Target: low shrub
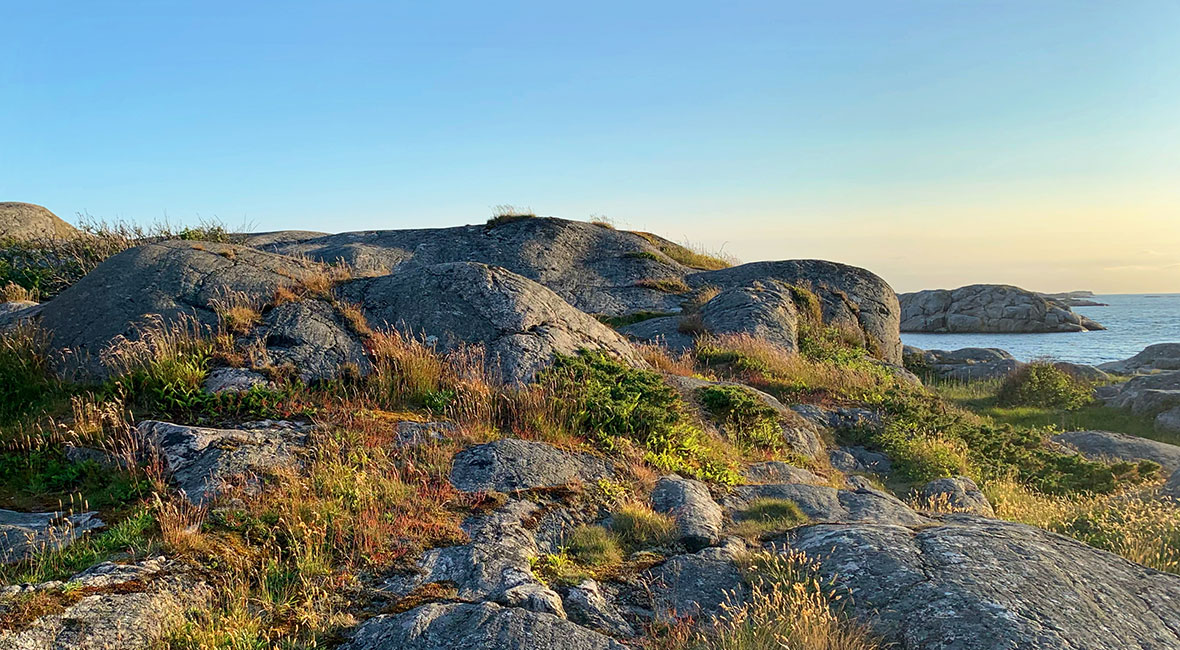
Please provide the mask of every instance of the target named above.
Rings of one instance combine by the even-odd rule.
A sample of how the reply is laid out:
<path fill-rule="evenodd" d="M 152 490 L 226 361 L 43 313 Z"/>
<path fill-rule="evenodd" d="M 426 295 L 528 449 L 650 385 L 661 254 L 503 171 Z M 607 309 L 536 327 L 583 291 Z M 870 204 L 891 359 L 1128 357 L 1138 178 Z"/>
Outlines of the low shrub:
<path fill-rule="evenodd" d="M 750 447 L 777 449 L 783 445 L 782 434 L 778 412 L 746 388 L 733 385 L 708 386 L 698 389 L 697 396 L 703 408 L 717 421 L 722 424 L 726 432 L 735 442 Z"/>
<path fill-rule="evenodd" d="M 1067 372 L 1055 366 L 1049 360 L 1036 360 L 1015 371 L 1002 382 L 997 398 L 1000 405 L 1008 406 L 1022 406 L 1076 409 L 1093 402 L 1091 385 L 1076 378 Z"/>
<path fill-rule="evenodd" d="M 736 533 L 741 536 L 755 538 L 765 533 L 783 531 L 809 523 L 809 518 L 794 501 L 788 499 L 770 498 L 760 498 L 752 501 L 744 508 L 735 513 Z"/>
<path fill-rule="evenodd" d="M 47 333 L 33 325 L 24 324 L 0 333 L 0 425 L 12 422 L 28 412 L 51 402 L 62 389 L 62 384 L 57 380 L 51 367 L 49 341 Z"/>
<path fill-rule="evenodd" d="M 563 550 L 573 559 L 584 566 L 595 567 L 618 564 L 622 561 L 622 551 L 618 542 L 609 531 L 599 526 L 584 525 L 576 528 L 567 535 L 563 544 Z"/>
<path fill-rule="evenodd" d="M 583 434 L 600 449 L 607 452 L 622 452 L 627 444 L 638 445 L 645 453 L 645 460 L 663 471 L 681 472 L 706 480 L 731 483 L 739 478 L 725 451 L 687 418 L 685 406 L 676 391 L 664 383 L 660 375 L 651 371 L 631 368 L 601 353 L 582 350 L 576 356 L 558 355 L 550 368 L 539 374 L 538 379 L 550 391 L 551 399 L 563 404 L 570 429 Z"/>

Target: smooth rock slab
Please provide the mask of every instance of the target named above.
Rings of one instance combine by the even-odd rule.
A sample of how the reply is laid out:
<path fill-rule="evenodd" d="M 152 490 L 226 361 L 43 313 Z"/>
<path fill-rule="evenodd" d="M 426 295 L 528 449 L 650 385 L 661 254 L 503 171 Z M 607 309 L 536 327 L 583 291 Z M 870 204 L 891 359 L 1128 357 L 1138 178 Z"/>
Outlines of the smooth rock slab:
<path fill-rule="evenodd" d="M 785 545 L 820 560 L 820 572 L 851 592 L 851 611 L 860 616 L 898 650 L 990 650 L 1001 649 L 1088 650 L 1161 650 L 1180 647 L 1180 576 L 1157 572 L 1067 538 L 1028 526 L 965 515 L 945 516 L 940 525 L 914 528 L 876 524 L 822 525 L 799 528 L 784 539 Z"/>
<path fill-rule="evenodd" d="M 84 533 L 105 526 L 95 512 L 90 512 L 68 515 L 59 512 L 37 513 L 26 513 L 0 509 L 0 564 L 16 562 L 30 557 L 43 549 L 61 549 L 71 544 Z"/>
<path fill-rule="evenodd" d="M 465 492 L 495 491 L 508 492 L 540 488 L 561 487 L 578 483 L 591 483 L 600 479 L 610 479 L 613 475 L 611 465 L 606 461 L 591 455 L 565 452 L 544 443 L 514 439 L 504 439 L 467 448 L 455 455 L 450 476 L 451 483 L 459 490 Z"/>
<path fill-rule="evenodd" d="M 746 509 L 754 500 L 768 498 L 794 501 L 812 522 L 865 522 L 919 525 L 928 521 L 899 499 L 875 489 L 841 490 L 821 485 L 792 484 L 738 486 L 721 503 L 731 513 Z"/>
<path fill-rule="evenodd" d="M 370 619 L 360 626 L 351 642 L 342 647 L 346 650 L 563 650 L 626 650 L 625 646 L 608 637 L 552 615 L 516 608 L 507 608 L 491 603 L 432 603 L 395 616 L 382 615 Z"/>
<path fill-rule="evenodd" d="M 1103 371 L 1124 374 L 1144 373 L 1160 371 L 1173 371 L 1180 370 L 1180 343 L 1160 343 L 1148 347 L 1128 359 L 1100 364 L 1098 368 Z"/>
<path fill-rule="evenodd" d="M 1051 440 L 1069 447 L 1091 460 L 1104 461 L 1121 461 L 1136 462 L 1146 460 L 1159 464 L 1168 474 L 1180 468 L 1180 447 L 1165 443 L 1121 433 L 1102 431 L 1073 431 L 1052 436 Z"/>
<path fill-rule="evenodd" d="M 1175 433 L 1180 434 L 1180 407 L 1177 407 L 1161 413 L 1155 418 L 1155 428 L 1158 432 L 1167 433 Z"/>
<path fill-rule="evenodd" d="M 941 501 L 947 506 L 955 511 L 991 517 L 995 514 L 992 506 L 975 482 L 967 476 L 937 479 L 926 484 L 920 492 L 922 498 L 933 504 Z"/>
<path fill-rule="evenodd" d="M 745 478 L 752 483 L 773 484 L 791 483 L 826 484 L 826 480 L 810 471 L 779 461 L 767 461 L 750 465 L 745 472 Z"/>
<path fill-rule="evenodd" d="M 652 507 L 657 512 L 669 514 L 674 517 L 680 541 L 692 552 L 719 542 L 724 522 L 724 511 L 713 499 L 707 487 L 701 482 L 676 476 L 665 476 L 658 481 L 651 495 Z"/>

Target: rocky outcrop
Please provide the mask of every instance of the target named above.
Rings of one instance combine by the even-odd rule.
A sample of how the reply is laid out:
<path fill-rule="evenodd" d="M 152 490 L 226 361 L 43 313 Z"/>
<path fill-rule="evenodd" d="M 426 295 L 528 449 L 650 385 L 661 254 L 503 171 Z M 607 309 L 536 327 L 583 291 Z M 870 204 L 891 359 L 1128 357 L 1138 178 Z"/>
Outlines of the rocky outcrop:
<path fill-rule="evenodd" d="M 993 517 L 995 514 L 992 506 L 975 482 L 967 476 L 945 478 L 937 479 L 926 484 L 920 491 L 920 496 L 927 504 L 940 509 L 989 517 Z"/>
<path fill-rule="evenodd" d="M 994 379 L 1002 379 L 1024 365 L 1006 351 L 996 348 L 965 348 L 952 351 L 936 350 L 923 350 L 906 346 L 906 366 L 923 374 L 927 374 L 939 379 L 957 381 L 968 381 Z"/>
<path fill-rule="evenodd" d="M 344 646 L 344 650 L 386 650 L 394 647 L 403 650 L 445 650 L 453 648 L 512 650 L 536 650 L 542 648 L 557 650 L 626 650 L 625 646 L 604 635 L 589 630 L 556 616 L 517 608 L 508 608 L 490 603 L 432 603 L 395 616 L 383 615 L 372 618 L 359 627 L 351 641 Z"/>
<path fill-rule="evenodd" d="M 530 381 L 536 372 L 549 364 L 556 353 L 571 354 L 582 349 L 602 352 L 636 366 L 646 365 L 628 342 L 615 332 L 588 315 L 575 309 L 546 287 L 507 270 L 469 261 L 427 266 L 408 266 L 388 275 L 370 279 L 359 279 L 340 287 L 340 293 L 348 300 L 362 306 L 371 326 L 394 328 L 434 340 L 445 350 L 463 343 L 478 343 L 484 346 L 488 366 L 509 383 Z"/>
<path fill-rule="evenodd" d="M 95 512 L 73 514 L 58 512 L 26 513 L 0 509 L 0 564 L 11 563 L 26 559 L 41 551 L 50 551 L 62 549 L 72 543 L 87 532 L 105 526 Z"/>
<path fill-rule="evenodd" d="M 1160 371 L 1171 371 L 1180 370 L 1180 343 L 1160 343 L 1148 347 L 1128 359 L 1100 364 L 1098 368 L 1104 371 L 1125 375 L 1148 373 Z"/>
<path fill-rule="evenodd" d="M 844 446 L 829 451 L 829 461 L 833 467 L 843 472 L 869 473 L 883 475 L 889 474 L 892 469 L 892 461 L 888 456 L 882 453 L 872 451 L 860 446 Z"/>
<path fill-rule="evenodd" d="M 127 565 L 101 563 L 65 581 L 0 588 L 0 620 L 4 620 L 6 612 L 35 597 L 58 603 L 57 611 L 18 625 L 15 629 L 0 624 L 0 647 L 12 650 L 140 650 L 151 647 L 182 622 L 189 609 L 206 605 L 213 596 L 213 589 L 201 580 L 186 573 L 180 564 L 158 558 Z"/>
<path fill-rule="evenodd" d="M 749 550 L 737 540 L 729 539 L 723 546 L 707 548 L 692 554 L 678 555 L 642 574 L 638 582 L 643 585 L 645 608 L 657 622 L 670 623 L 689 617 L 705 621 L 722 616 L 728 607 L 739 605 L 748 599 L 749 590 L 737 564 Z"/>
<path fill-rule="evenodd" d="M 1180 406 L 1180 372 L 1168 372 L 1135 377 L 1124 383 L 1106 387 L 1097 393 L 1105 405 L 1129 410 L 1136 415 L 1151 417 Z"/>
<path fill-rule="evenodd" d="M 495 491 L 512 492 L 541 488 L 561 487 L 573 484 L 591 484 L 598 480 L 611 478 L 613 474 L 610 463 L 595 456 L 565 452 L 544 443 L 514 439 L 502 439 L 496 441 L 471 447 L 455 455 L 450 476 L 451 483 L 459 490 L 465 492 Z"/>
<path fill-rule="evenodd" d="M 1167 411 L 1162 412 L 1156 416 L 1154 423 L 1156 430 L 1161 433 L 1180 434 L 1180 405 Z"/>
<path fill-rule="evenodd" d="M 784 538 L 784 546 L 820 559 L 820 571 L 850 593 L 851 611 L 861 614 L 884 639 L 906 650 L 993 650 L 997 648 L 1048 648 L 1078 650 L 1160 649 L 1180 646 L 1180 609 L 1172 605 L 1180 595 L 1180 577 L 1157 572 L 1070 539 L 1024 525 L 952 514 L 938 524 L 914 527 L 878 524 L 820 525 L 797 529 Z"/>
<path fill-rule="evenodd" d="M 794 483 L 802 483 L 819 485 L 827 483 L 825 479 L 808 470 L 779 461 L 768 461 L 751 464 L 745 471 L 745 476 L 748 481 L 755 484 Z"/>
<path fill-rule="evenodd" d="M 1180 468 L 1180 447 L 1173 445 L 1127 434 L 1104 431 L 1071 431 L 1052 436 L 1051 440 L 1078 452 L 1088 459 L 1107 462 L 1116 461 L 1138 462 L 1149 461 L 1159 465 L 1169 474 Z"/>
<path fill-rule="evenodd" d="M 78 234 L 77 230 L 44 207 L 34 204 L 15 202 L 0 202 L 0 240 L 9 239 L 21 240 L 74 237 Z"/>
<path fill-rule="evenodd" d="M 62 355 L 62 371 L 78 378 L 105 378 L 113 369 L 106 356 L 113 344 L 123 339 L 139 340 L 147 329 L 187 325 L 191 328 L 214 328 L 218 322 L 215 304 L 230 294 L 241 294 L 260 304 L 272 300 L 279 287 L 289 287 L 318 271 L 312 264 L 243 247 L 224 244 L 169 241 L 140 246 L 115 255 L 41 308 L 40 324 L 50 332 L 53 347 Z"/>
<path fill-rule="evenodd" d="M 795 502 L 811 522 L 868 522 L 907 525 L 920 525 L 925 519 L 896 497 L 874 489 L 840 490 L 828 486 L 792 483 L 738 486 L 722 501 L 722 505 L 732 513 L 743 510 L 755 501 L 762 499 L 786 500 Z"/>
<path fill-rule="evenodd" d="M 715 544 L 720 540 L 724 521 L 724 513 L 720 506 L 714 501 L 706 485 L 701 482 L 676 476 L 665 476 L 658 481 L 651 495 L 652 506 L 655 511 L 672 515 L 675 519 L 679 541 L 692 552 Z"/>
<path fill-rule="evenodd" d="M 1078 291 L 1055 293 L 1040 293 L 1040 295 L 1050 300 L 1061 303 L 1071 308 L 1075 307 L 1090 306 L 1109 306 L 1105 303 L 1095 300 L 1095 294 L 1091 291 L 1082 290 Z"/>
<path fill-rule="evenodd" d="M 212 499 L 227 486 L 243 488 L 249 493 L 257 493 L 262 487 L 262 479 L 269 474 L 298 469 L 301 463 L 300 455 L 305 448 L 306 434 L 300 428 L 289 424 L 277 423 L 265 428 L 243 429 L 214 429 L 179 425 L 155 421 L 144 421 L 137 428 L 144 441 L 159 452 L 173 484 L 195 503 L 204 503 Z"/>
<path fill-rule="evenodd" d="M 950 333 L 1019 333 L 1072 332 L 1103 329 L 1101 325 L 1081 315 L 1075 313 L 1067 306 L 1026 290 L 1006 285 L 971 285 L 952 290 L 928 290 L 900 295 L 901 315 L 900 330 L 905 332 Z"/>

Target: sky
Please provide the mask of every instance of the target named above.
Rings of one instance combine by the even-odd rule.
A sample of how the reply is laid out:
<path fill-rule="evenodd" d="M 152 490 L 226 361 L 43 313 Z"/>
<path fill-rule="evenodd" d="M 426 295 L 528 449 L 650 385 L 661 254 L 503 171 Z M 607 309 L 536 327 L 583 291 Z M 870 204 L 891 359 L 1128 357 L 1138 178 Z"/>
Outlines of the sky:
<path fill-rule="evenodd" d="M 1180 0 L 1068 1 L 607 2 L 164 2 L 0 1 L 0 199 L 42 204 L 62 217 L 182 223 L 211 219 L 256 230 L 301 229 L 328 231 L 445 226 L 483 222 L 499 203 L 575 220 L 603 215 L 623 227 L 647 230 L 744 260 L 822 258 L 867 267 L 902 291 L 977 283 L 1010 283 L 1041 291 L 1180 292 Z"/>

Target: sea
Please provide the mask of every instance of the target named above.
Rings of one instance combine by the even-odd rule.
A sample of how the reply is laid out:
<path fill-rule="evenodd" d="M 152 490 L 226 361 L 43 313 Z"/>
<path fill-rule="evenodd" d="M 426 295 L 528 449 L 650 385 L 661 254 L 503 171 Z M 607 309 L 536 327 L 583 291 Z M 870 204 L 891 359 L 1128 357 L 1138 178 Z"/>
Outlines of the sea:
<path fill-rule="evenodd" d="M 1180 294 L 1120 294 L 1094 296 L 1092 300 L 1107 304 L 1103 306 L 1073 307 L 1074 311 L 1093 319 L 1108 329 L 1100 331 L 1071 333 L 1022 334 L 945 334 L 901 333 L 903 344 L 925 349 L 952 350 L 969 347 L 988 347 L 1006 350 L 1019 360 L 1026 361 L 1036 358 L 1047 357 L 1059 360 L 1093 365 L 1128 358 L 1151 344 L 1169 342 L 1180 342 Z"/>

